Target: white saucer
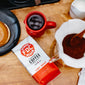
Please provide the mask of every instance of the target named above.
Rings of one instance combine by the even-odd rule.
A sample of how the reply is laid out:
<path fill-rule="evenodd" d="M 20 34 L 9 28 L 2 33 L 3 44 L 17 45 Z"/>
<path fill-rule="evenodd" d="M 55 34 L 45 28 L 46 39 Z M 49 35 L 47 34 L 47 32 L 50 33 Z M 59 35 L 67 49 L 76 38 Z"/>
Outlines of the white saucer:
<path fill-rule="evenodd" d="M 64 53 L 63 50 L 62 42 L 65 36 L 69 34 L 75 33 L 79 33 L 83 31 L 85 28 L 85 21 L 78 19 L 73 19 L 69 20 L 68 22 L 66 22 L 63 24 L 62 25 L 56 32 L 55 37 L 59 47 L 59 57 L 63 60 L 66 65 L 77 68 L 85 68 L 85 54 L 84 52 L 84 57 L 80 58 L 81 59 L 76 59 L 72 58 Z M 84 36 L 85 38 L 85 35 Z"/>

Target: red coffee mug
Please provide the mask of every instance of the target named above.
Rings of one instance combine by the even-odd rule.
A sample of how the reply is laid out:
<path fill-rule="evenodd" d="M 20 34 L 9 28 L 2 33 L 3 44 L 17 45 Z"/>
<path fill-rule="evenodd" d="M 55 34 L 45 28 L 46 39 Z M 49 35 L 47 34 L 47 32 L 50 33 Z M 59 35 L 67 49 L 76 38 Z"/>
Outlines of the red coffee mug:
<path fill-rule="evenodd" d="M 45 15 L 43 13 L 36 11 L 32 11 L 34 12 L 29 13 L 26 17 L 24 21 L 26 28 L 27 33 L 31 36 L 34 37 L 39 37 L 43 34 L 46 29 L 56 28 L 54 27 L 56 27 L 56 23 L 52 21 L 47 21 Z M 44 24 L 42 28 L 38 30 L 33 30 L 28 26 L 27 21 L 32 15 L 36 15 L 34 14 L 39 15 L 44 19 Z"/>

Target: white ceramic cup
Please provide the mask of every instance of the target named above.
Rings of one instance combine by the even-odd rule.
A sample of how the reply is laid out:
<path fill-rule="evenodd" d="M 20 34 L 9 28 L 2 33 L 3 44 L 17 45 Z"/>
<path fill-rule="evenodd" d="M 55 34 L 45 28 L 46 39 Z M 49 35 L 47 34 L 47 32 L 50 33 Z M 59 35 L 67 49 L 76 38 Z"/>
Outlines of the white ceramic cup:
<path fill-rule="evenodd" d="M 71 5 L 70 14 L 72 18 L 76 18 L 83 19 L 85 18 L 85 0 L 77 0 L 73 1 L 73 3 Z"/>

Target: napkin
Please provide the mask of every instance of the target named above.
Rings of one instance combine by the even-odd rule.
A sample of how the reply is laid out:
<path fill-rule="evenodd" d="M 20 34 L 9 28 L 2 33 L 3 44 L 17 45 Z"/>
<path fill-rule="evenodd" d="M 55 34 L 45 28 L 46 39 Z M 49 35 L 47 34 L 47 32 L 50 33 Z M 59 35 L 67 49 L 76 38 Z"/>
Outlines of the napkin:
<path fill-rule="evenodd" d="M 85 85 L 85 68 L 83 68 L 79 74 L 79 78 L 78 85 Z"/>

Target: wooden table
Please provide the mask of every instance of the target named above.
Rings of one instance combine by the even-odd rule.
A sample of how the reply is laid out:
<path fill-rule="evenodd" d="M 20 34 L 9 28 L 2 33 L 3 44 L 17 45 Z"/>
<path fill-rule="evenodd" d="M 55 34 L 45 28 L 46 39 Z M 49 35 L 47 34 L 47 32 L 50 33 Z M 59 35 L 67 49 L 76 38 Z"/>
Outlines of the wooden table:
<path fill-rule="evenodd" d="M 51 49 L 51 45 L 55 39 L 54 35 L 57 30 L 62 24 L 72 18 L 70 17 L 69 13 L 70 7 L 73 0 L 60 0 L 60 2 L 52 4 L 38 6 L 32 7 L 23 8 L 21 9 L 11 10 L 17 17 L 20 23 L 21 29 L 21 35 L 18 43 L 27 37 L 29 35 L 26 32 L 24 23 L 23 22 L 26 16 L 29 12 L 35 11 L 39 11 L 45 14 L 46 18 L 51 21 L 51 20 L 56 22 L 57 23 L 57 27 L 54 29 L 50 29 L 45 31 L 44 35 L 43 35 L 39 38 L 35 38 L 35 39 L 41 47 L 47 54 L 50 58 L 51 57 L 50 53 Z M 39 85 L 30 75 L 24 67 L 20 62 L 15 54 L 10 51 L 9 53 L 1 57 L 0 58 L 0 85 Z M 47 85 L 77 85 L 78 78 L 78 74 L 80 70 L 81 69 L 70 68 L 72 67 L 62 66 L 61 64 L 57 64 L 57 65 L 59 68 L 61 72 L 61 74 Z"/>

